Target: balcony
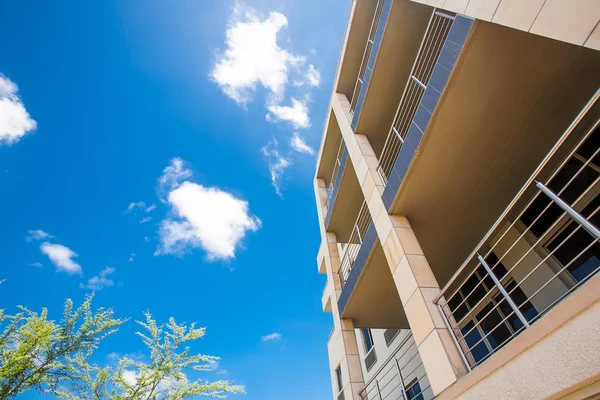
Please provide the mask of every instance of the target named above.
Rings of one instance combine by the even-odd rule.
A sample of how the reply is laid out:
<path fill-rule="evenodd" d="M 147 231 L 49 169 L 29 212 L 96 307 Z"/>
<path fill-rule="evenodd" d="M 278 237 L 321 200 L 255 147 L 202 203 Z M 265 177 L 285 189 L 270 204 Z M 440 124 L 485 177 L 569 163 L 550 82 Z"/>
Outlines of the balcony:
<path fill-rule="evenodd" d="M 393 169 L 397 159 L 404 144 L 422 99 L 430 82 L 432 74 L 454 20 L 454 16 L 435 11 L 432 15 L 431 19 L 401 99 L 381 154 L 378 171 L 384 183 L 387 183 L 390 178 L 397 179 Z M 409 146 L 414 150 L 418 145 L 418 141 L 411 135 Z"/>
<path fill-rule="evenodd" d="M 398 348 L 379 369 L 370 381 L 365 385 L 364 389 L 360 392 L 361 400 L 430 400 L 434 398 L 432 390 L 415 343 L 411 333 L 409 334 Z"/>
<path fill-rule="evenodd" d="M 600 146 L 600 89 L 560 138 L 515 197 L 442 291 L 436 302 L 469 369 L 477 367 L 517 336 L 539 320 L 551 309 L 584 284 L 600 270 Z"/>
<path fill-rule="evenodd" d="M 378 0 L 370 34 L 365 42 L 362 63 L 357 76 L 354 77 L 355 83 L 353 92 L 349 95 L 351 126 L 354 131 L 367 136 L 377 156 L 381 151 L 406 83 L 406 79 L 409 75 L 431 15 L 431 8 L 408 0 Z"/>
<path fill-rule="evenodd" d="M 331 211 L 335 202 L 345 168 L 348 157 L 347 149 L 343 140 L 340 142 L 331 177 L 329 180 L 329 185 L 327 188 L 327 195 L 325 207 L 326 213 L 325 223 L 328 227 L 331 216 Z"/>
<path fill-rule="evenodd" d="M 344 245 L 338 277 L 342 290 L 338 302 L 338 307 L 342 318 L 353 319 L 356 327 L 382 328 L 407 328 L 408 324 L 388 265 L 382 248 L 377 238 L 377 234 L 366 201 L 363 202 L 348 240 Z"/>
<path fill-rule="evenodd" d="M 408 218 L 439 285 L 444 286 L 510 203 L 537 167 L 600 85 L 600 53 L 481 21 L 475 22 L 456 16 L 431 78 L 395 165 L 400 173 L 388 179 L 383 199 L 391 215 L 402 215 Z M 407 145 L 413 142 L 411 135 L 420 136 L 423 131 L 422 138 L 415 149 Z"/>

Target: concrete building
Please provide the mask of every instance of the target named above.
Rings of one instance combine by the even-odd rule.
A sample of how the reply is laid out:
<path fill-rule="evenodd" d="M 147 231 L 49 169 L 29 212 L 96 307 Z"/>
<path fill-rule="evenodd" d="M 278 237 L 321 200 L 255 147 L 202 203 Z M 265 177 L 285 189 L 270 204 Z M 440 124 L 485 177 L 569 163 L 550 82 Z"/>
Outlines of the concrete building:
<path fill-rule="evenodd" d="M 318 271 L 328 277 L 322 297 L 323 310 L 332 314 L 334 325 L 327 343 L 334 400 L 454 399 L 594 399 L 600 392 L 600 202 L 600 0 L 353 0 L 317 162 L 315 189 L 322 241 L 317 257 Z"/>

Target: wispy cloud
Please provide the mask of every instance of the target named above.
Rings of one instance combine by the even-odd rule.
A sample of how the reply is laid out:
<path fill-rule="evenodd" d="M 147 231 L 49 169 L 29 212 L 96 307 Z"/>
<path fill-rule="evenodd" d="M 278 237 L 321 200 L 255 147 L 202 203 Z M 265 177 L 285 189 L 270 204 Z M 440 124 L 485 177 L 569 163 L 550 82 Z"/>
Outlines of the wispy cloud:
<path fill-rule="evenodd" d="M 274 332 L 267 335 L 263 336 L 262 337 L 262 341 L 265 342 L 273 341 L 277 341 L 282 339 L 282 335 L 281 334 L 277 332 Z"/>
<path fill-rule="evenodd" d="M 143 224 L 148 222 L 152 220 L 152 217 L 148 216 L 139 221 L 140 224 Z"/>
<path fill-rule="evenodd" d="M 156 204 L 152 204 L 146 208 L 146 212 L 150 212 L 157 208 Z"/>
<path fill-rule="evenodd" d="M 168 194 L 168 202 L 172 208 L 171 212 L 173 216 L 162 221 L 159 230 L 160 244 L 154 255 L 169 254 L 181 255 L 195 248 L 201 248 L 207 253 L 208 260 L 227 260 L 235 257 L 235 250 L 248 231 L 255 231 L 260 229 L 261 221 L 250 213 L 248 203 L 227 192 L 215 187 L 207 187 L 188 181 L 175 186 Z"/>
<path fill-rule="evenodd" d="M 314 155 L 314 151 L 311 147 L 307 145 L 303 138 L 296 132 L 294 132 L 292 137 L 290 141 L 290 145 L 295 151 L 312 155 Z"/>
<path fill-rule="evenodd" d="M 28 233 L 29 234 L 26 238 L 27 241 L 38 240 L 42 240 L 50 238 L 53 238 L 53 236 L 42 230 L 29 230 Z"/>
<path fill-rule="evenodd" d="M 281 186 L 284 172 L 291 164 L 290 160 L 280 155 L 278 148 L 278 143 L 276 139 L 274 139 L 263 147 L 262 150 L 263 155 L 267 158 L 268 162 L 272 185 L 279 196 L 282 197 Z"/>
<path fill-rule="evenodd" d="M 170 191 L 176 188 L 184 181 L 192 177 L 192 171 L 182 159 L 178 157 L 176 157 L 171 160 L 169 164 L 163 171 L 163 173 L 158 180 L 158 185 L 157 190 L 162 202 L 166 200 L 163 198 L 168 195 Z"/>
<path fill-rule="evenodd" d="M 0 145 L 5 144 L 10 145 L 17 142 L 28 133 L 32 132 L 36 129 L 37 125 L 36 121 L 31 118 L 18 94 L 18 86 L 8 78 L 0 73 Z"/>
<path fill-rule="evenodd" d="M 131 253 L 130 257 L 129 258 L 129 263 L 134 262 L 135 260 L 136 255 L 135 253 Z"/>
<path fill-rule="evenodd" d="M 146 242 L 148 242 L 152 239 L 150 237 L 146 236 L 144 236 L 144 241 Z"/>
<path fill-rule="evenodd" d="M 92 290 L 97 291 L 104 289 L 102 288 L 112 287 L 114 284 L 113 280 L 109 279 L 108 276 L 114 273 L 115 269 L 110 267 L 106 267 L 106 268 L 102 270 L 98 276 L 95 276 L 88 280 L 87 284 L 80 284 L 80 288 Z"/>
<path fill-rule="evenodd" d="M 156 204 L 151 204 L 150 206 L 146 206 L 146 203 L 143 201 L 139 201 L 137 202 L 131 202 L 128 206 L 125 212 L 126 214 L 129 213 L 135 212 L 137 210 L 142 210 L 147 213 L 151 212 L 152 211 L 157 208 Z"/>
<path fill-rule="evenodd" d="M 235 6 L 228 22 L 226 33 L 226 49 L 222 52 L 218 53 L 216 63 L 210 74 L 211 78 L 217 83 L 225 94 L 240 104 L 244 105 L 250 100 L 259 83 L 277 96 L 281 96 L 288 81 L 289 70 L 305 62 L 305 57 L 293 54 L 289 51 L 281 48 L 277 42 L 277 37 L 280 31 L 287 26 L 288 22 L 286 16 L 277 12 L 270 12 L 267 18 L 261 18 L 255 10 L 239 2 Z"/>
<path fill-rule="evenodd" d="M 50 261 L 56 266 L 57 270 L 65 272 L 71 275 L 74 274 L 82 275 L 82 267 L 72 259 L 76 258 L 79 255 L 67 247 L 59 244 L 54 244 L 47 242 L 43 242 L 40 247 L 41 252 L 49 257 Z"/>
<path fill-rule="evenodd" d="M 306 72 L 301 80 L 296 80 L 293 82 L 294 86 L 299 87 L 306 85 L 308 85 L 311 87 L 320 87 L 320 78 L 321 80 L 320 72 L 315 68 L 313 64 L 310 64 Z"/>
<path fill-rule="evenodd" d="M 308 115 L 307 100 L 301 101 L 293 98 L 291 99 L 292 105 L 290 106 L 272 105 L 268 106 L 269 113 L 267 114 L 266 119 L 271 122 L 278 121 L 284 121 L 290 123 L 293 127 L 297 129 L 310 127 L 310 119 Z"/>
<path fill-rule="evenodd" d="M 43 267 L 43 266 L 44 265 L 39 262 L 36 262 L 32 263 L 29 265 L 40 268 Z"/>

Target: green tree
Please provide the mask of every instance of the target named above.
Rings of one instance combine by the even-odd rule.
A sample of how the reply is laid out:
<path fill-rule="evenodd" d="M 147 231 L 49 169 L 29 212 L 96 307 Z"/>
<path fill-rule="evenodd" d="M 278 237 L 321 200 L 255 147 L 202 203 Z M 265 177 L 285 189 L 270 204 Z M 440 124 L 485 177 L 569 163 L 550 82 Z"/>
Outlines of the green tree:
<path fill-rule="evenodd" d="M 196 328 L 194 324 L 188 325 L 176 323 L 172 317 L 166 325 L 158 325 L 149 313 L 145 313 L 145 322 L 136 321 L 144 328 L 145 332 L 137 332 L 150 352 L 149 362 L 133 360 L 125 356 L 120 359 L 117 367 L 103 367 L 90 363 L 87 354 L 80 353 L 70 359 L 75 375 L 73 381 L 55 391 L 59 398 L 68 400 L 91 399 L 132 400 L 139 399 L 160 399 L 177 400 L 197 396 L 225 398 L 227 393 L 242 393 L 244 388 L 224 380 L 206 382 L 200 379 L 189 381 L 186 371 L 210 371 L 220 358 L 214 356 L 191 354 L 189 347 L 182 347 L 205 336 L 205 328 Z"/>
<path fill-rule="evenodd" d="M 66 300 L 62 321 L 49 320 L 46 308 L 39 314 L 20 306 L 21 313 L 9 315 L 0 310 L 0 399 L 10 399 L 32 389 L 67 400 L 84 399 L 102 399 L 121 400 L 128 399 L 177 400 L 195 396 L 224 397 L 229 393 L 233 394 L 243 392 L 244 388 L 223 380 L 208 382 L 188 379 L 186 372 L 211 370 L 219 358 L 212 356 L 191 354 L 188 344 L 205 336 L 205 329 L 177 323 L 171 318 L 166 325 L 158 325 L 149 313 L 145 314 L 145 322 L 138 322 L 146 332 L 137 332 L 149 350 L 148 362 L 121 357 L 116 366 L 101 367 L 90 361 L 94 351 L 102 340 L 116 331 L 127 320 L 114 318 L 112 309 L 100 308 L 93 312 L 91 306 L 93 295 L 89 295 L 81 306 L 74 310 L 72 300 Z"/>
<path fill-rule="evenodd" d="M 94 313 L 91 309 L 92 295 L 86 297 L 84 303 L 74 311 L 72 300 L 66 300 L 62 321 L 58 323 L 48 319 L 47 308 L 39 314 L 20 306 L 21 312 L 15 315 L 7 315 L 0 309 L 0 399 L 14 398 L 27 390 L 36 389 L 44 393 L 52 393 L 59 381 L 71 379 L 73 372 L 67 356 L 78 353 L 91 353 L 98 345 L 101 340 L 114 333 L 125 320 L 113 318 L 113 310 L 100 308 Z"/>

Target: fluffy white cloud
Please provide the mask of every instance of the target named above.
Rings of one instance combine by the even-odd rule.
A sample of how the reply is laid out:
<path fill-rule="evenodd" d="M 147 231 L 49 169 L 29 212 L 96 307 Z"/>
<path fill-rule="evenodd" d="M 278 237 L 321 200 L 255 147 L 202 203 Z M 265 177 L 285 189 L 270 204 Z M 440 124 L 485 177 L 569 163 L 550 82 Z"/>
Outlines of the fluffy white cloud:
<path fill-rule="evenodd" d="M 18 88 L 16 84 L 0 73 L 0 144 L 11 144 L 19 141 L 22 137 L 36 129 L 37 125 L 36 121 L 31 118 L 18 94 Z"/>
<path fill-rule="evenodd" d="M 194 248 L 201 248 L 205 250 L 209 260 L 227 260 L 235 257 L 235 250 L 248 231 L 255 231 L 260 228 L 261 222 L 257 217 L 251 215 L 247 202 L 237 198 L 229 193 L 213 187 L 206 187 L 192 182 L 186 181 L 172 190 L 168 195 L 168 201 L 176 218 L 168 218 L 162 221 L 159 231 L 160 244 L 154 255 L 169 254 L 182 254 Z"/>
<path fill-rule="evenodd" d="M 280 31 L 287 26 L 287 19 L 283 14 L 276 12 L 271 12 L 266 19 L 261 19 L 255 10 L 240 3 L 237 3 L 229 20 L 226 32 L 226 48 L 224 52 L 217 54 L 216 64 L 210 74 L 211 78 L 217 83 L 225 94 L 240 104 L 245 104 L 249 99 L 259 83 L 277 96 L 281 96 L 287 83 L 290 69 L 296 67 L 304 62 L 305 58 L 294 54 L 280 47 L 277 42 L 277 36 Z"/>
<path fill-rule="evenodd" d="M 98 291 L 106 287 L 112 287 L 115 283 L 107 277 L 114 273 L 116 269 L 107 266 L 104 270 L 102 270 L 98 276 L 95 276 L 88 280 L 87 284 L 80 284 L 80 288 Z"/>
<path fill-rule="evenodd" d="M 292 138 L 290 141 L 290 145 L 295 151 L 312 155 L 314 154 L 314 150 L 311 147 L 307 145 L 303 138 L 299 136 L 298 132 L 294 132 Z"/>
<path fill-rule="evenodd" d="M 278 141 L 274 139 L 261 149 L 264 156 L 267 158 L 268 162 L 272 185 L 279 196 L 282 197 L 281 186 L 281 182 L 285 171 L 291 164 L 290 160 L 280 155 L 278 148 Z"/>
<path fill-rule="evenodd" d="M 291 99 L 292 105 L 290 106 L 272 105 L 268 106 L 269 112 L 266 117 L 268 121 L 288 121 L 295 129 L 304 128 L 308 128 L 310 125 L 310 120 L 308 114 L 308 108 L 305 101 L 300 101 L 293 98 Z"/>
<path fill-rule="evenodd" d="M 53 236 L 42 230 L 29 230 L 28 233 L 29 234 L 26 238 L 27 241 L 38 240 L 43 240 L 49 238 L 53 238 Z"/>
<path fill-rule="evenodd" d="M 43 242 L 40 247 L 41 252 L 49 257 L 50 261 L 56 266 L 58 271 L 63 271 L 69 274 L 82 274 L 82 267 L 72 259 L 79 256 L 77 254 L 67 247 L 59 244 L 54 244 L 47 242 Z"/>
<path fill-rule="evenodd" d="M 161 197 L 165 196 L 172 190 L 179 186 L 180 183 L 192 176 L 192 172 L 181 158 L 176 157 L 171 160 L 169 165 L 163 170 L 163 175 L 158 180 L 158 192 Z"/>
<path fill-rule="evenodd" d="M 263 336 L 262 337 L 262 341 L 266 342 L 271 341 L 281 340 L 282 339 L 282 335 L 281 334 L 277 332 L 274 332 L 267 335 Z"/>

